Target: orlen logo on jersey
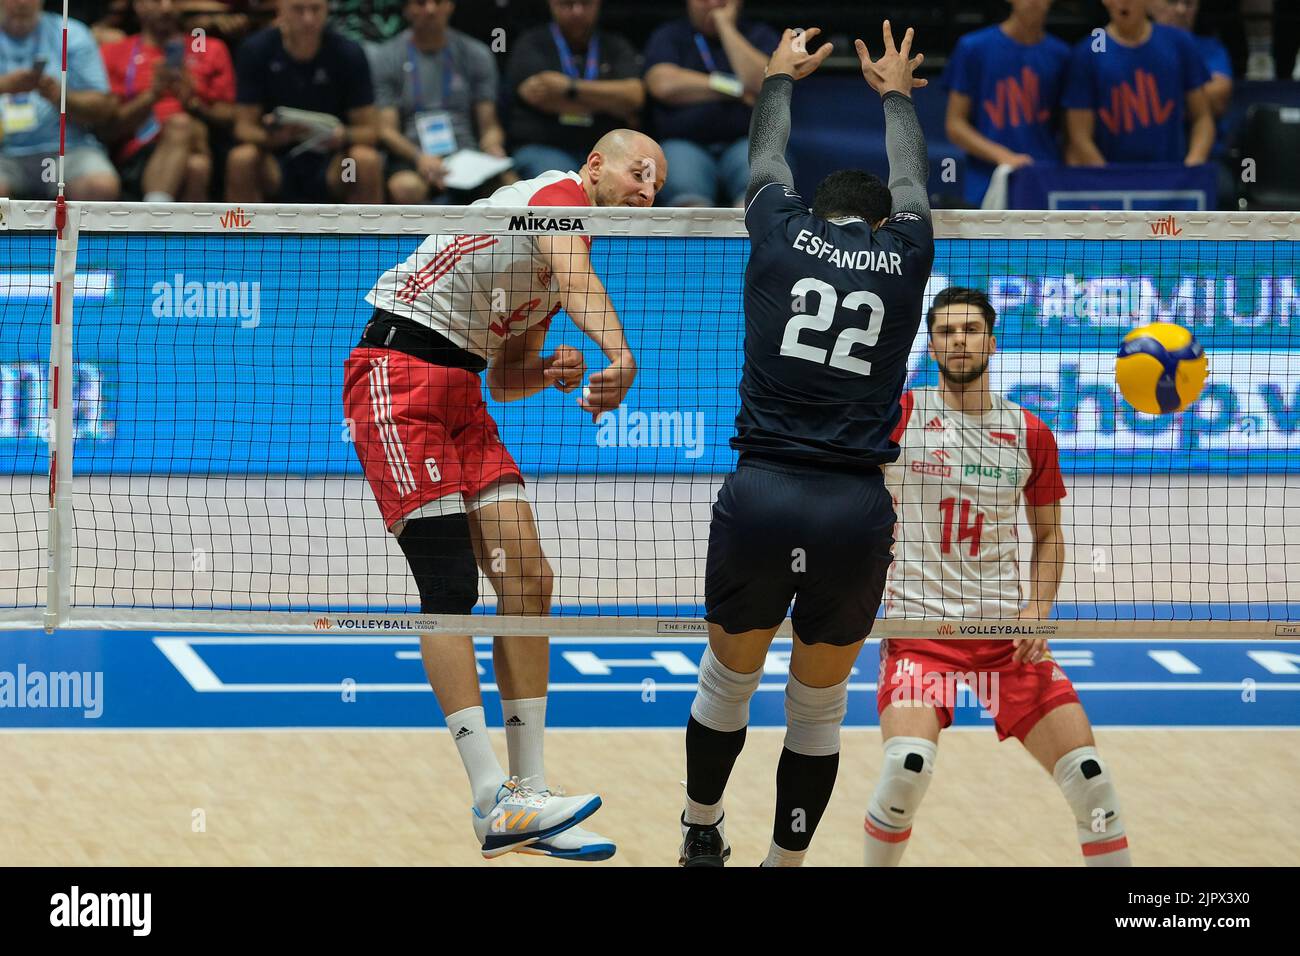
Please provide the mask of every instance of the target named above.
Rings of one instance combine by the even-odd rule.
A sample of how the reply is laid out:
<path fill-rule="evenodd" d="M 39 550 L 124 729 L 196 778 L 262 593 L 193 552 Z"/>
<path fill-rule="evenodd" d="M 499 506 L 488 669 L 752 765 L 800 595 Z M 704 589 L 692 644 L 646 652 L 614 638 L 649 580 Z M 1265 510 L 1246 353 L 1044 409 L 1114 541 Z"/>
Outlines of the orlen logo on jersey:
<path fill-rule="evenodd" d="M 912 460 L 911 465 L 911 471 L 918 473 L 947 478 L 951 477 L 952 473 L 952 467 L 947 465 L 938 464 L 925 461 Z"/>
<path fill-rule="evenodd" d="M 507 228 L 512 231 L 522 230 L 529 231 L 583 231 L 585 222 L 580 218 L 551 218 L 528 215 L 517 215 L 511 217 Z"/>

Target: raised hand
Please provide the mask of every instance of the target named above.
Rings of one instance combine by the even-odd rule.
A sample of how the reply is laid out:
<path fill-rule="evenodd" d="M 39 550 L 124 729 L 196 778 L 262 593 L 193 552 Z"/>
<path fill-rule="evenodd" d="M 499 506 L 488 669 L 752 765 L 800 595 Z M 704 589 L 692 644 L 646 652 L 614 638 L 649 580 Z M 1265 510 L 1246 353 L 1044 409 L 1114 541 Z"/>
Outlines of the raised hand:
<path fill-rule="evenodd" d="M 813 27 L 802 31 L 791 29 L 785 30 L 780 42 L 770 58 L 765 72 L 766 76 L 781 74 L 791 75 L 796 81 L 813 73 L 832 52 L 832 43 L 825 43 L 813 53 L 808 52 L 808 43 L 821 32 L 820 28 Z"/>
<path fill-rule="evenodd" d="M 928 86 L 928 80 L 914 77 L 913 73 L 924 61 L 923 53 L 909 59 L 914 32 L 912 28 L 907 29 L 901 47 L 896 48 L 890 22 L 885 20 L 882 27 L 884 54 L 877 60 L 872 60 L 865 42 L 860 39 L 854 41 L 864 77 L 870 86 L 883 97 L 886 93 L 894 91 L 910 97 L 911 90 Z"/>

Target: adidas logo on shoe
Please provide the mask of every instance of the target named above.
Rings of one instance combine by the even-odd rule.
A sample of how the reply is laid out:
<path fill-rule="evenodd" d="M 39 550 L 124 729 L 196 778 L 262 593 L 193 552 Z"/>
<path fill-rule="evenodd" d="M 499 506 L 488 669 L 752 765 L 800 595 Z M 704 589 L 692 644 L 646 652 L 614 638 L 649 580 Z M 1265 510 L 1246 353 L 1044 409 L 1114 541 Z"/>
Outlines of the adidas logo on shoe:
<path fill-rule="evenodd" d="M 526 726 L 525 722 L 520 719 L 517 715 L 513 715 L 505 721 L 505 726 L 510 727 L 521 727 Z"/>
<path fill-rule="evenodd" d="M 472 734 L 472 732 L 468 727 L 462 726 L 454 736 L 454 740 L 458 740 L 468 735 Z"/>

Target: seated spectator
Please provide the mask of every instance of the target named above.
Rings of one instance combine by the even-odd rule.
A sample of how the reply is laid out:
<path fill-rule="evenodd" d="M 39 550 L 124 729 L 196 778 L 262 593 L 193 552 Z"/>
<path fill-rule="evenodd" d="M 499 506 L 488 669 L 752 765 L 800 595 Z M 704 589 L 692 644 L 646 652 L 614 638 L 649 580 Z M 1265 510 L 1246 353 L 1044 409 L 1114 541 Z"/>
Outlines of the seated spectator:
<path fill-rule="evenodd" d="M 620 35 L 597 29 L 602 0 L 550 0 L 552 23 L 525 33 L 515 44 L 507 69 L 507 86 L 515 94 L 508 127 L 517 173 L 526 180 L 552 169 L 577 170 L 585 163 L 590 145 L 615 128 L 634 128 L 645 97 L 637 55 L 632 46 Z"/>
<path fill-rule="evenodd" d="M 190 203 L 207 201 L 212 173 L 209 126 L 228 129 L 234 122 L 235 79 L 231 59 L 224 42 L 214 37 L 194 38 L 181 30 L 177 4 L 172 0 L 135 0 L 133 5 L 142 32 L 101 48 L 112 91 L 120 102 L 114 125 L 119 141 L 114 154 L 126 191 L 150 201 L 168 202 L 178 198 Z"/>
<path fill-rule="evenodd" d="M 1087 36 L 1074 47 L 1062 102 L 1067 112 L 1067 161 L 1074 165 L 1103 165 L 1109 163 L 1167 163 L 1202 164 L 1208 161 L 1215 139 L 1214 119 L 1204 88 L 1210 77 L 1189 33 L 1148 21 L 1144 4 L 1128 0 L 1102 0 L 1111 16 L 1102 37 Z"/>
<path fill-rule="evenodd" d="M 250 35 L 236 52 L 237 99 L 234 138 L 239 144 L 232 149 L 227 162 L 226 190 L 228 202 L 257 202 L 272 198 L 293 202 L 344 201 L 373 204 L 382 201 L 382 162 L 376 146 L 378 132 L 369 65 L 360 45 L 326 28 L 326 0 L 280 0 L 277 24 Z M 276 122 L 273 111 L 281 107 L 326 114 L 340 121 L 328 133 L 297 123 Z"/>
<path fill-rule="evenodd" d="M 1194 34 L 1194 28 L 1201 0 L 1148 0 L 1150 13 L 1155 22 L 1167 26 L 1182 29 L 1190 34 L 1211 77 L 1204 89 L 1215 117 L 1221 119 L 1226 113 L 1230 105 L 1233 87 L 1233 73 L 1229 53 L 1221 41 L 1215 37 Z"/>
<path fill-rule="evenodd" d="M 0 0 L 0 143 L 0 197 L 53 199 L 57 193 L 56 159 L 60 140 L 60 70 L 63 54 L 62 16 L 41 12 L 39 0 Z M 120 181 L 105 151 L 91 131 L 112 118 L 115 108 L 100 55 L 89 29 L 83 23 L 69 19 L 67 37 L 68 92 L 64 171 L 67 197 L 84 200 L 113 200 L 119 196 Z"/>
<path fill-rule="evenodd" d="M 403 31 L 406 22 L 403 18 L 404 0 L 329 0 L 330 24 L 342 35 L 359 43 L 370 53 L 372 46 L 377 46 L 390 40 Z"/>
<path fill-rule="evenodd" d="M 1059 101 L 1070 53 L 1069 45 L 1045 31 L 1045 20 L 1053 0 L 1009 0 L 1012 14 L 1002 23 L 961 36 L 949 60 L 946 130 L 949 141 L 969 154 L 963 192 L 966 201 L 976 207 L 983 200 L 996 165 L 1009 165 L 1017 168 L 1038 161 L 1061 162 L 1058 140 Z"/>
<path fill-rule="evenodd" d="M 444 158 L 459 149 L 475 149 L 503 158 L 505 135 L 496 112 L 498 80 L 493 54 L 485 44 L 448 26 L 456 4 L 450 0 L 408 0 L 403 12 L 412 26 L 373 51 L 371 57 L 379 115 L 379 142 L 387 153 L 384 177 L 392 203 L 417 204 L 444 190 Z"/>
<path fill-rule="evenodd" d="M 653 100 L 651 115 L 654 132 L 661 142 L 669 167 L 668 178 L 659 200 L 661 204 L 683 206 L 742 205 L 748 180 L 748 130 L 752 105 L 762 82 L 767 60 L 780 38 L 769 26 L 739 18 L 741 0 L 687 0 L 687 17 L 661 26 L 651 35 L 645 51 L 646 85 Z"/>

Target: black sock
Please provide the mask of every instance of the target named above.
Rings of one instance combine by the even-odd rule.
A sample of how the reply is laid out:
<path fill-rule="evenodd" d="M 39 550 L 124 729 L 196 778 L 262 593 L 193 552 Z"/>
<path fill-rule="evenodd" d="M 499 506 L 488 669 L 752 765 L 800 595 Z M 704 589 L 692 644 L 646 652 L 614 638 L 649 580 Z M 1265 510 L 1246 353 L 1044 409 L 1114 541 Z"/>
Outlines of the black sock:
<path fill-rule="evenodd" d="M 687 768 L 687 795 L 693 802 L 709 805 L 719 803 L 735 762 L 745 743 L 746 728 L 731 732 L 718 731 L 701 724 L 693 716 L 689 719 L 686 734 Z"/>
<path fill-rule="evenodd" d="M 776 800 L 773 840 L 781 848 L 794 851 L 806 850 L 829 801 L 838 771 L 839 753 L 823 756 L 808 756 L 783 748 L 777 771 Z"/>

